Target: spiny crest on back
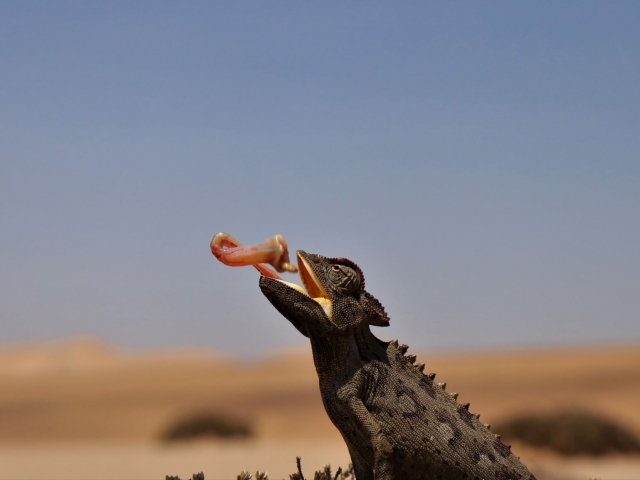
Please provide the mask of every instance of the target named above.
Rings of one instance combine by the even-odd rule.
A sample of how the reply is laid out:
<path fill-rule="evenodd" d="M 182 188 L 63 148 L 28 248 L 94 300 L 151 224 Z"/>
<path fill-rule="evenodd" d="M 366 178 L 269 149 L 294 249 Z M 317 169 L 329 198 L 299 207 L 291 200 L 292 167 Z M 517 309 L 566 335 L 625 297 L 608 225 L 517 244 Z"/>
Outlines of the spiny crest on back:
<path fill-rule="evenodd" d="M 396 350 L 396 358 L 403 363 L 416 367 L 418 371 L 424 375 L 424 379 L 433 386 L 436 377 L 436 373 L 424 373 L 425 363 L 415 364 L 417 359 L 416 355 L 406 355 L 409 348 L 407 344 L 401 344 L 397 339 L 387 342 L 387 346 Z M 470 403 L 458 404 L 458 412 L 465 421 L 470 424 L 471 419 L 475 419 L 481 425 L 489 431 L 492 425 L 488 424 L 481 424 L 479 420 L 481 416 L 479 413 L 470 413 Z M 511 445 L 502 443 L 500 435 L 495 435 L 496 448 L 505 454 L 511 451 Z M 457 392 L 447 394 L 456 404 L 459 395 Z M 447 384 L 445 382 L 435 383 L 445 393 Z"/>

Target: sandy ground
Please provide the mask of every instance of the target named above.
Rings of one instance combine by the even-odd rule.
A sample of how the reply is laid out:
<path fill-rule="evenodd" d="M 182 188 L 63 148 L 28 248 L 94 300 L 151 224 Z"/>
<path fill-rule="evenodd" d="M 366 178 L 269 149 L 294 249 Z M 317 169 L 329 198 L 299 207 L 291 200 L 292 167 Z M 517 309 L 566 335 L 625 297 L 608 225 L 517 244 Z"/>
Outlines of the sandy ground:
<path fill-rule="evenodd" d="M 269 470 L 272 479 L 285 478 L 295 470 L 295 456 L 302 456 L 307 476 L 324 463 L 346 465 L 349 457 L 339 435 L 326 417 L 318 394 L 317 381 L 308 348 L 292 349 L 252 363 L 206 351 L 152 351 L 135 353 L 115 350 L 91 339 L 39 345 L 0 348 L 0 479 L 151 479 L 174 473 L 184 477 L 203 470 L 207 479 L 232 479 L 242 470 Z M 482 413 L 482 420 L 494 425 L 518 412 L 576 408 L 597 412 L 640 431 L 640 345 L 539 350 L 418 355 L 429 371 L 437 372 L 437 381 L 447 381 L 447 390 L 460 392 L 459 402 L 471 402 L 471 411 Z M 640 457 L 573 458 L 569 459 L 515 445 L 513 449 L 540 478 L 555 479 L 567 478 L 640 479 Z M 184 417 L 204 411 L 249 421 L 256 432 L 251 441 L 215 441 L 165 445 L 158 439 L 163 432 Z"/>
<path fill-rule="evenodd" d="M 3 479 L 32 480 L 37 479 L 68 480 L 99 479 L 164 479 L 166 474 L 179 475 L 184 479 L 191 478 L 192 473 L 203 471 L 207 480 L 234 480 L 243 468 L 254 473 L 259 469 L 268 471 L 272 480 L 289 478 L 289 474 L 295 471 L 295 456 L 301 455 L 303 470 L 307 478 L 313 478 L 313 471 L 328 462 L 335 467 L 348 464 L 348 453 L 342 444 L 335 442 L 273 442 L 250 441 L 251 442 L 201 443 L 186 444 L 171 447 L 133 443 L 50 444 L 46 445 L 4 447 L 0 452 L 0 468 Z M 536 454 L 519 448 L 518 453 L 527 459 L 527 464 L 540 480 L 586 480 L 593 477 L 601 479 L 639 479 L 640 459 L 613 457 L 605 459 L 576 458 L 568 459 L 546 454 Z"/>

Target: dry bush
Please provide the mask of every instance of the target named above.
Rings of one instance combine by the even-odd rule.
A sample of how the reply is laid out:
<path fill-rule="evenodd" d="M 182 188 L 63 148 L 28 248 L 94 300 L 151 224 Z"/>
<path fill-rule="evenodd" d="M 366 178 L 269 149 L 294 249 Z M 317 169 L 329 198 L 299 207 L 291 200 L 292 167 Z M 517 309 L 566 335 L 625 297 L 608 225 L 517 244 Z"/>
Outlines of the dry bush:
<path fill-rule="evenodd" d="M 506 441 L 520 441 L 536 447 L 545 447 L 565 455 L 576 455 L 583 454 L 596 456 L 611 453 L 640 453 L 640 442 L 633 432 L 609 420 L 590 413 L 570 411 L 562 411 L 549 414 L 538 414 L 522 415 L 495 427 L 495 431 L 501 434 Z"/>
<path fill-rule="evenodd" d="M 247 471 L 242 471 L 240 475 L 237 476 L 237 480 L 269 480 L 269 476 L 267 472 L 259 472 L 261 471 L 256 472 L 255 477 Z"/>
<path fill-rule="evenodd" d="M 339 467 L 334 476 L 332 473 L 330 464 L 325 464 L 321 470 L 315 472 L 313 480 L 346 480 L 350 478 L 355 479 L 352 465 L 350 464 L 346 471 Z M 290 480 L 306 480 L 302 472 L 301 463 L 301 458 L 297 456 L 296 460 L 297 468 L 297 472 L 292 474 L 289 476 Z"/>
<path fill-rule="evenodd" d="M 210 437 L 217 438 L 226 438 L 237 437 L 244 438 L 252 436 L 253 432 L 249 424 L 241 420 L 233 419 L 225 416 L 208 413 L 201 413 L 182 418 L 176 422 L 161 435 L 162 440 L 168 442 L 187 440 Z"/>
<path fill-rule="evenodd" d="M 352 464 L 345 470 L 339 467 L 334 476 L 332 473 L 331 466 L 327 464 L 320 471 L 316 471 L 312 480 L 355 480 L 355 478 Z M 255 476 L 247 471 L 243 471 L 237 476 L 237 480 L 269 480 L 269 476 L 267 472 L 256 472 Z M 302 473 L 301 462 L 300 456 L 296 458 L 297 467 L 297 471 L 289 476 L 290 480 L 307 480 Z M 192 480 L 205 480 L 204 473 L 200 472 L 192 475 Z M 167 475 L 164 480 L 182 480 L 177 476 Z"/>

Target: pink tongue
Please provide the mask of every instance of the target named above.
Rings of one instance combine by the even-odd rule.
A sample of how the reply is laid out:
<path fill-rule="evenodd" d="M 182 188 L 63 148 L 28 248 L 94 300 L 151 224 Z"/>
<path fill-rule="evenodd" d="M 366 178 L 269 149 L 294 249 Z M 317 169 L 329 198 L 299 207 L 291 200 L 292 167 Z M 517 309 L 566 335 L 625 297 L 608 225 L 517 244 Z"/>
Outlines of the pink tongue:
<path fill-rule="evenodd" d="M 271 265 L 279 272 L 287 271 L 292 272 L 296 272 L 297 268 L 289 263 L 288 248 L 287 243 L 281 235 L 277 235 L 264 241 L 257 245 L 242 246 L 237 240 L 228 234 L 222 232 L 215 235 L 212 239 L 210 245 L 211 251 L 216 258 L 224 264 L 233 267 L 253 265 L 263 276 L 281 280 L 281 277 L 271 269 L 264 264 L 267 263 Z"/>

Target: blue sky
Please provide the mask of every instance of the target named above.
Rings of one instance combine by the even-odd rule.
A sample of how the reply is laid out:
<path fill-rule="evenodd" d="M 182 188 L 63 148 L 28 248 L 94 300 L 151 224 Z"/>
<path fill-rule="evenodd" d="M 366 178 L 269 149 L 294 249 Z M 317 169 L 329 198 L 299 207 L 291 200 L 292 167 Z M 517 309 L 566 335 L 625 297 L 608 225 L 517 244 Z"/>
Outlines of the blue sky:
<path fill-rule="evenodd" d="M 401 5 L 385 2 L 1 2 L 0 16 L 0 343 L 27 342 L 90 334 L 124 347 L 201 346 L 255 354 L 302 341 L 297 332 L 261 297 L 255 270 L 225 268 L 212 257 L 207 246 L 214 233 L 225 230 L 247 244 L 281 232 L 292 248 L 353 259 L 364 269 L 368 289 L 387 307 L 393 326 L 375 332 L 422 349 L 511 348 L 520 346 L 640 340 L 640 5 L 636 2 L 405 2 Z"/>

